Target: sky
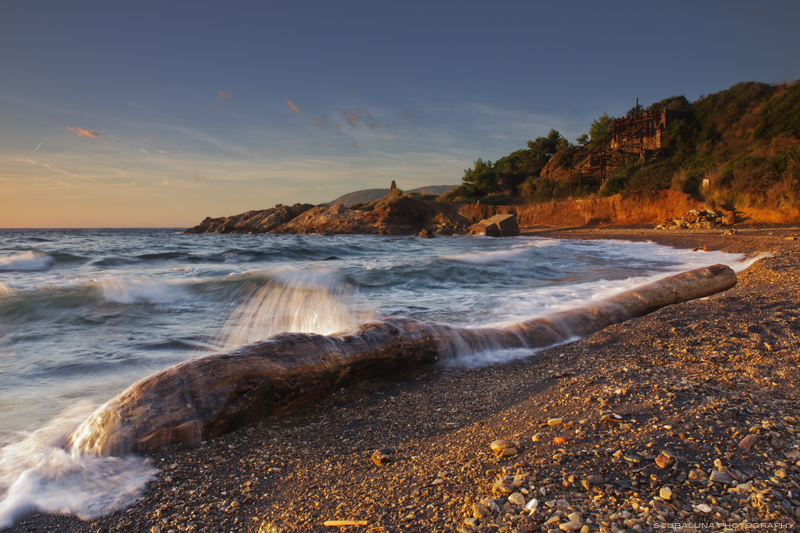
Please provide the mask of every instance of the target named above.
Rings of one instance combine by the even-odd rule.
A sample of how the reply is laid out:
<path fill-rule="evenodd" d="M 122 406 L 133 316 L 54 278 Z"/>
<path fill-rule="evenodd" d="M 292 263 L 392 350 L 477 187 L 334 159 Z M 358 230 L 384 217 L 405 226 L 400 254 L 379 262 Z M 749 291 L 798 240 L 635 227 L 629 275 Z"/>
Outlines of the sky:
<path fill-rule="evenodd" d="M 800 77 L 800 3 L 796 0 L 745 1 L 729 0 L 638 2 L 620 0 L 556 2 L 526 1 L 269 1 L 245 2 L 161 1 L 111 2 L 3 0 L 0 19 L 0 227 L 190 227 L 207 216 L 218 217 L 285 204 L 326 202 L 358 189 L 387 188 L 393 179 L 401 189 L 460 183 L 464 171 L 478 158 L 496 160 L 555 128 L 573 143 L 601 113 L 621 116 L 638 101 L 644 105 L 679 94 L 693 100 L 743 81 L 782 82 Z"/>

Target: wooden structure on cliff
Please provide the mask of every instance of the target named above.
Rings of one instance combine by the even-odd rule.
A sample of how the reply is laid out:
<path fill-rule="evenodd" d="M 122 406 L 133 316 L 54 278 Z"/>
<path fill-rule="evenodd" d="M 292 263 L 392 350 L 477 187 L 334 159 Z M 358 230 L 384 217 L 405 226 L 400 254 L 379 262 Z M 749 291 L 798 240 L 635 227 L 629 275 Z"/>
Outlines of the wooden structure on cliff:
<path fill-rule="evenodd" d="M 668 109 L 638 114 L 612 120 L 611 133 L 589 144 L 585 148 L 574 155 L 568 168 L 571 180 L 576 180 L 580 189 L 581 182 L 597 181 L 604 182 L 607 176 L 608 169 L 625 164 L 633 157 L 639 158 L 642 162 L 646 161 L 661 148 L 665 131 L 671 123 L 685 116 L 683 112 Z"/>

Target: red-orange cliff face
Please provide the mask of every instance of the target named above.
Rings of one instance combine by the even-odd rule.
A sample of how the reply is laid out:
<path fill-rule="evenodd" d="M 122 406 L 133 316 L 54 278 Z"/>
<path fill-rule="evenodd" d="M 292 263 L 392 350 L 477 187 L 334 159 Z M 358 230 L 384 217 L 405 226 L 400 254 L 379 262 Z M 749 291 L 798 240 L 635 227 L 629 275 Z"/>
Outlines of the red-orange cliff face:
<path fill-rule="evenodd" d="M 516 206 L 488 206 L 477 204 L 462 204 L 458 209 L 461 214 L 475 221 L 501 213 L 516 213 L 519 226 L 562 226 L 656 224 L 667 218 L 678 218 L 693 210 L 703 210 L 705 204 L 680 191 L 664 190 L 648 195 L 640 195 L 625 197 L 618 195 L 602 198 Z M 800 221 L 800 209 L 789 209 L 781 211 L 749 208 L 737 212 L 737 220 L 747 223 L 790 223 Z"/>

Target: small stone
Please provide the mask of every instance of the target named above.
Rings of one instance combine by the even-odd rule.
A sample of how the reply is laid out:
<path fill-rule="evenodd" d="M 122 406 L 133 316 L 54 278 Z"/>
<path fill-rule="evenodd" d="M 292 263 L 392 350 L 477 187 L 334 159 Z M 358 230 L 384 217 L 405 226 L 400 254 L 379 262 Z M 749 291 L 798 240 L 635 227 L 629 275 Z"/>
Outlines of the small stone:
<path fill-rule="evenodd" d="M 701 469 L 697 468 L 698 469 L 692 469 L 689 473 L 687 478 L 691 481 L 698 481 L 707 479 L 707 475 Z"/>
<path fill-rule="evenodd" d="M 508 501 L 513 504 L 517 506 L 521 507 L 525 506 L 525 499 L 523 495 L 517 492 L 515 492 L 508 497 Z"/>
<path fill-rule="evenodd" d="M 561 516 L 557 513 L 555 514 L 548 518 L 548 520 L 544 523 L 553 525 L 558 524 L 561 522 Z"/>
<path fill-rule="evenodd" d="M 485 505 L 481 503 L 475 503 L 472 508 L 473 512 L 473 518 L 480 519 L 491 516 L 491 510 Z"/>
<path fill-rule="evenodd" d="M 797 425 L 798 423 L 798 419 L 792 416 L 785 416 L 783 420 L 788 424 L 793 425 Z"/>
<path fill-rule="evenodd" d="M 750 450 L 755 443 L 758 437 L 753 434 L 749 434 L 740 441 L 739 447 L 744 450 Z"/>
<path fill-rule="evenodd" d="M 655 458 L 655 462 L 658 467 L 664 469 L 668 468 L 672 465 L 673 461 L 668 457 L 662 454 Z"/>
<path fill-rule="evenodd" d="M 390 463 L 394 460 L 391 456 L 380 451 L 376 451 L 372 454 L 371 458 L 375 465 L 379 466 Z"/>
<path fill-rule="evenodd" d="M 276 525 L 270 522 L 262 521 L 258 529 L 258 533 L 282 533 L 283 529 Z"/>
<path fill-rule="evenodd" d="M 638 463 L 642 461 L 643 457 L 640 455 L 636 453 L 628 453 L 623 455 L 623 457 L 626 461 L 634 463 Z"/>
<path fill-rule="evenodd" d="M 515 444 L 507 440 L 494 440 L 490 445 L 491 450 L 498 453 L 505 449 L 510 448 L 514 448 Z"/>
<path fill-rule="evenodd" d="M 568 442 L 569 441 L 569 437 L 561 436 L 558 436 L 554 437 L 553 442 L 556 444 L 564 444 Z"/>
<path fill-rule="evenodd" d="M 474 517 L 469 517 L 464 520 L 464 523 L 468 526 L 473 527 L 477 526 L 478 522 L 478 519 Z"/>
<path fill-rule="evenodd" d="M 547 423 L 549 426 L 553 426 L 560 425 L 563 421 L 563 419 L 561 418 L 552 418 L 547 421 Z"/>
<path fill-rule="evenodd" d="M 713 470 L 710 476 L 710 480 L 713 482 L 731 485 L 734 481 L 733 477 L 729 473 L 718 470 Z"/>
<path fill-rule="evenodd" d="M 662 487 L 659 492 L 659 496 L 664 500 L 670 500 L 672 497 L 673 493 L 671 489 L 667 487 Z"/>
<path fill-rule="evenodd" d="M 535 442 L 537 442 L 541 440 L 543 436 L 543 433 L 537 433 L 532 436 L 532 440 Z"/>
<path fill-rule="evenodd" d="M 569 521 L 579 521 L 581 520 L 581 516 L 579 513 L 575 512 L 568 514 L 567 517 Z"/>
<path fill-rule="evenodd" d="M 599 475 L 590 475 L 585 477 L 582 483 L 585 483 L 584 487 L 588 490 L 592 486 L 601 485 L 606 482 L 604 477 Z M 590 487 L 586 487 L 587 484 Z"/>
<path fill-rule="evenodd" d="M 539 500 L 534 498 L 529 501 L 525 506 L 525 508 L 531 511 L 536 511 L 539 505 Z"/>
<path fill-rule="evenodd" d="M 559 524 L 559 528 L 564 531 L 575 531 L 580 530 L 583 526 L 583 522 L 579 521 L 572 521 L 565 523 Z"/>
<path fill-rule="evenodd" d="M 493 488 L 498 492 L 508 494 L 513 492 L 513 487 L 505 483 L 504 478 L 500 478 L 494 482 Z"/>
<path fill-rule="evenodd" d="M 780 468 L 775 471 L 775 476 L 779 478 L 784 479 L 787 477 L 787 472 L 784 468 Z"/>
<path fill-rule="evenodd" d="M 712 512 L 712 508 L 709 505 L 705 504 L 697 504 L 696 509 L 704 513 L 708 513 Z"/>
<path fill-rule="evenodd" d="M 501 458 L 505 458 L 512 457 L 518 454 L 518 450 L 513 447 L 509 447 L 511 448 L 506 448 L 501 451 L 499 455 Z"/>

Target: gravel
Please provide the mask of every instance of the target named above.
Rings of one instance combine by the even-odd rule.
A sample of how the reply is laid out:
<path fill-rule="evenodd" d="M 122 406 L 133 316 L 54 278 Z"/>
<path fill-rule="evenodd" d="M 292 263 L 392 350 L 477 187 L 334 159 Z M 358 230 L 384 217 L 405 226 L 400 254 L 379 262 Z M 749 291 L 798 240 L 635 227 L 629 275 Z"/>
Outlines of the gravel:
<path fill-rule="evenodd" d="M 383 531 L 388 532 L 654 531 L 662 529 L 697 531 L 696 525 L 713 522 L 733 531 L 737 524 L 770 523 L 792 530 L 800 519 L 800 436 L 797 368 L 800 363 L 800 240 L 800 229 L 791 227 L 742 228 L 734 235 L 721 235 L 719 230 L 657 230 L 638 228 L 528 229 L 528 234 L 572 238 L 619 238 L 747 253 L 774 252 L 741 274 L 736 288 L 723 294 L 670 307 L 610 328 L 578 341 L 533 353 L 530 357 L 507 364 L 468 370 L 425 367 L 351 386 L 292 413 L 261 422 L 193 448 L 175 445 L 149 455 L 161 471 L 134 506 L 86 523 L 72 517 L 29 513 L 8 531 L 177 532 Z"/>

